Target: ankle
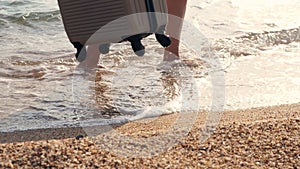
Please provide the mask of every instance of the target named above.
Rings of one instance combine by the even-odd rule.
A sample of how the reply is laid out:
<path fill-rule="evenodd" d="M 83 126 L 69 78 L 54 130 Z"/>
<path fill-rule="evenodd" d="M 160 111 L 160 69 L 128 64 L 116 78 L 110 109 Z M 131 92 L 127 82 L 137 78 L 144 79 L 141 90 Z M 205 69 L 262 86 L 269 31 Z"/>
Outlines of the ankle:
<path fill-rule="evenodd" d="M 180 59 L 179 56 L 178 52 L 174 53 L 173 53 L 169 51 L 165 50 L 164 54 L 163 61 L 170 61 L 179 60 Z"/>

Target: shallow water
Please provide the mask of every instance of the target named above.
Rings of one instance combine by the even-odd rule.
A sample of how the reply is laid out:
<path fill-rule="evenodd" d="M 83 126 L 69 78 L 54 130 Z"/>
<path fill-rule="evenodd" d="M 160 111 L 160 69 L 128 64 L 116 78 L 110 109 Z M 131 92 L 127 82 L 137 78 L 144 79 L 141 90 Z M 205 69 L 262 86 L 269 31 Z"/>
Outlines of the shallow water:
<path fill-rule="evenodd" d="M 139 58 L 133 54 L 128 44 L 117 44 L 113 46 L 109 55 L 101 56 L 100 64 L 106 68 L 99 68 L 96 74 L 85 74 L 76 69 L 77 63 L 74 58 L 74 51 L 65 34 L 56 2 L 48 0 L 38 1 L 33 0 L 23 1 L 16 1 L 0 0 L 0 41 L 2 54 L 0 58 L 0 87 L 2 91 L 0 95 L 0 131 L 6 131 L 23 130 L 37 128 L 79 126 L 97 124 L 118 123 L 148 117 L 153 117 L 174 112 L 195 111 L 202 109 L 211 109 L 212 103 L 212 73 L 217 69 L 212 61 L 217 61 L 218 69 L 228 71 L 237 70 L 228 77 L 227 82 L 231 85 L 244 83 L 234 78 L 241 79 L 239 64 L 247 67 L 247 61 L 242 61 L 238 59 L 254 59 L 248 62 L 249 69 L 244 72 L 255 70 L 261 71 L 260 66 L 268 59 L 257 59 L 267 55 L 269 59 L 268 68 L 273 76 L 285 77 L 290 76 L 293 83 L 289 87 L 296 91 L 299 78 L 297 64 L 300 36 L 300 22 L 298 9 L 300 3 L 296 0 L 280 1 L 273 3 L 266 1 L 256 1 L 260 4 L 248 4 L 242 1 L 235 0 L 229 1 L 201 1 L 190 0 L 186 18 L 208 38 L 210 46 L 203 48 L 199 54 L 189 48 L 190 42 L 186 39 L 181 51 L 183 62 L 169 71 L 160 68 L 163 51 L 151 36 L 144 41 L 147 49 L 146 56 Z M 284 97 L 289 97 L 290 93 L 285 93 L 279 101 L 270 102 L 271 96 L 267 99 L 257 96 L 254 102 L 243 101 L 243 95 L 250 98 L 250 95 L 242 93 L 238 94 L 229 88 L 227 94 L 224 99 L 225 109 L 245 108 L 253 106 L 263 106 L 271 104 L 289 103 L 297 101 L 298 97 L 292 97 L 292 101 L 284 102 Z M 277 65 L 272 58 L 283 60 L 285 56 L 291 63 L 282 64 L 280 70 L 273 69 Z M 261 75 L 253 85 L 259 85 L 269 82 Z M 285 66 L 291 67 L 284 75 L 277 73 L 285 70 Z M 267 90 L 255 88 L 254 92 L 261 93 Z M 252 64 L 256 59 L 257 69 L 251 69 Z M 247 11 L 256 10 L 248 16 Z M 190 33 L 184 29 L 183 34 Z M 240 91 L 250 90 L 246 88 Z M 279 51 L 278 46 L 282 46 Z M 266 104 L 257 104 L 261 102 Z"/>

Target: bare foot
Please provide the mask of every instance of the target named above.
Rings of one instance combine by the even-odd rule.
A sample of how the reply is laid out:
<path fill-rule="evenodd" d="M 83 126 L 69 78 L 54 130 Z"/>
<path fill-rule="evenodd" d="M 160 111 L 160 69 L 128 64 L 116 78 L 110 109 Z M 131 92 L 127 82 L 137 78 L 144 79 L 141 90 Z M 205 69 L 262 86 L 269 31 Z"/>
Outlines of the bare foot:
<path fill-rule="evenodd" d="M 79 63 L 79 66 L 78 64 L 77 68 L 82 69 L 87 71 L 92 70 L 99 67 L 98 66 L 98 65 L 100 53 L 98 47 L 98 45 L 91 45 L 87 47 L 87 55 L 85 60 Z"/>
<path fill-rule="evenodd" d="M 178 55 L 174 54 L 173 53 L 166 50 L 165 50 L 164 54 L 163 61 L 172 62 L 170 61 L 179 60 L 180 59 Z"/>

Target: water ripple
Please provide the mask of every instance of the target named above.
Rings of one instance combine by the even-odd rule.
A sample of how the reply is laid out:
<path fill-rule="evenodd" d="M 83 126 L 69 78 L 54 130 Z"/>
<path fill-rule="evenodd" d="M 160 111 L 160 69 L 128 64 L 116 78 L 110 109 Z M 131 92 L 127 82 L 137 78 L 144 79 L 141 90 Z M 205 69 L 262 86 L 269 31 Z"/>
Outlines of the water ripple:
<path fill-rule="evenodd" d="M 295 42 L 300 42 L 300 27 L 298 28 L 291 29 L 276 31 L 272 31 L 260 33 L 246 33 L 246 35 L 234 38 L 220 39 L 216 41 L 214 45 L 214 49 L 219 52 L 219 54 L 224 56 L 225 57 L 237 57 L 257 54 L 261 51 L 268 50 L 270 46 L 271 47 L 278 45 L 285 44 L 289 44 Z"/>

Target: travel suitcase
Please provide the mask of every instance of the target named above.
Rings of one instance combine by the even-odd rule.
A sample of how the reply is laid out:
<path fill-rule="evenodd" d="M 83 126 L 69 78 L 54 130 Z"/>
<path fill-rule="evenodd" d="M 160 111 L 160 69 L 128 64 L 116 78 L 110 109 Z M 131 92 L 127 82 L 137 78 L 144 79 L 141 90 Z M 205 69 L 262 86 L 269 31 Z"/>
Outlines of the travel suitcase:
<path fill-rule="evenodd" d="M 64 26 L 69 39 L 73 45 L 77 50 L 76 56 L 77 60 L 82 61 L 86 58 L 86 45 L 95 44 L 99 44 L 99 49 L 101 53 L 108 53 L 110 43 L 117 43 L 125 41 L 129 41 L 135 53 L 140 56 L 143 56 L 145 52 L 144 47 L 141 42 L 141 39 L 153 33 L 155 34 L 157 40 L 163 47 L 167 47 L 172 43 L 169 37 L 165 35 L 165 30 L 167 22 L 167 8 L 165 0 L 81 0 L 83 1 L 75 0 L 58 0 Z"/>

